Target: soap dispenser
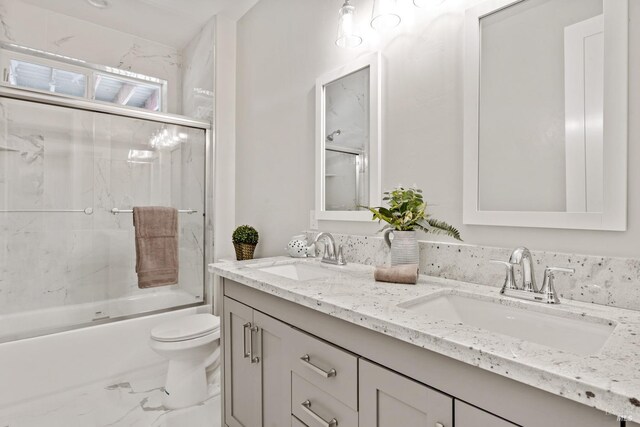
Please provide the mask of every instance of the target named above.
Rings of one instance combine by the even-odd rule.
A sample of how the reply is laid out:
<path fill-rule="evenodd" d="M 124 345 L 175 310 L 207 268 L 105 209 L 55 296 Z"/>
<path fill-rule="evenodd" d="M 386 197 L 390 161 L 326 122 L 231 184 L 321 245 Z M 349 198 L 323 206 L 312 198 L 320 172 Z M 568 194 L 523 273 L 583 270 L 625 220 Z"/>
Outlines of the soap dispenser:
<path fill-rule="evenodd" d="M 307 238 L 303 235 L 295 235 L 289 242 L 286 249 L 288 253 L 291 257 L 297 258 L 301 258 L 312 257 L 315 255 L 315 244 L 308 245 Z"/>

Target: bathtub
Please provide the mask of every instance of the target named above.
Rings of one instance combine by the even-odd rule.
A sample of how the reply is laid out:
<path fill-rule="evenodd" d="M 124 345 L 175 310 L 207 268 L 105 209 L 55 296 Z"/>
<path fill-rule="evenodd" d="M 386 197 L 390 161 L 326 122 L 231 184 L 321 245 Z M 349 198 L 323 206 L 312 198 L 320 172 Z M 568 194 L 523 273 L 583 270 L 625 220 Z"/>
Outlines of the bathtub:
<path fill-rule="evenodd" d="M 0 315 L 0 343 L 38 336 L 54 332 L 106 323 L 115 319 L 130 317 L 175 307 L 183 307 L 200 303 L 203 301 L 177 287 L 152 290 L 145 290 L 131 296 L 119 298 L 65 306 L 33 310 L 9 314 Z"/>
<path fill-rule="evenodd" d="M 0 343 L 0 377 L 3 387 L 0 387 L 0 408 L 108 379 L 127 372 L 132 372 L 167 363 L 148 346 L 150 330 L 159 323 L 187 315 L 211 311 L 211 305 L 192 307 L 113 322 L 30 338 Z M 132 306 L 156 309 L 169 300 L 175 303 L 175 295 L 168 296 L 159 290 L 153 300 L 140 295 L 120 301 L 116 300 L 102 302 L 88 307 L 68 307 L 64 317 L 76 321 L 78 316 L 90 316 L 99 308 L 111 313 L 123 315 Z M 31 318 L 20 312 L 21 318 L 9 320 L 15 328 L 38 325 L 50 327 L 46 322 L 59 323 L 59 314 L 44 310 L 32 313 Z M 3 330 L 7 329 L 4 317 L 0 315 L 0 324 Z M 117 312 L 115 306 L 124 311 Z M 194 297 L 189 295 L 192 302 Z"/>

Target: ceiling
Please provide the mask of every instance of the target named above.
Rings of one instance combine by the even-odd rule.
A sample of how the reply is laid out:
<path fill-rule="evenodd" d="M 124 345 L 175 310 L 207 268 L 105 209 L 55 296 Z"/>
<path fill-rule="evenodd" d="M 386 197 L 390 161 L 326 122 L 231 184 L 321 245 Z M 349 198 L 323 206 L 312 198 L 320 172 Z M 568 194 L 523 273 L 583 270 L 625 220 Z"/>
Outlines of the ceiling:
<path fill-rule="evenodd" d="M 109 6 L 105 9 L 99 9 L 91 5 L 85 0 L 21 0 L 28 3 L 55 12 L 70 16 L 177 48 L 183 48 L 189 41 L 212 16 L 222 14 L 236 20 L 246 13 L 258 0 L 108 0 Z"/>

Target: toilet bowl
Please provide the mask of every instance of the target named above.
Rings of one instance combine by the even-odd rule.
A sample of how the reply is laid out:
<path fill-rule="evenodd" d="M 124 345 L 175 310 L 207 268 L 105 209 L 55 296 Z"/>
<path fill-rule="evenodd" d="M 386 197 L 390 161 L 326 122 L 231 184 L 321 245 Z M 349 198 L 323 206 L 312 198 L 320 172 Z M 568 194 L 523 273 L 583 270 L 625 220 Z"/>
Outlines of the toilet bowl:
<path fill-rule="evenodd" d="M 195 314 L 160 324 L 152 329 L 151 333 L 150 346 L 156 353 L 169 360 L 165 389 L 163 397 L 163 405 L 169 409 L 177 409 L 195 405 L 202 402 L 208 398 L 208 393 L 206 369 L 219 359 L 220 318 L 209 314 Z"/>

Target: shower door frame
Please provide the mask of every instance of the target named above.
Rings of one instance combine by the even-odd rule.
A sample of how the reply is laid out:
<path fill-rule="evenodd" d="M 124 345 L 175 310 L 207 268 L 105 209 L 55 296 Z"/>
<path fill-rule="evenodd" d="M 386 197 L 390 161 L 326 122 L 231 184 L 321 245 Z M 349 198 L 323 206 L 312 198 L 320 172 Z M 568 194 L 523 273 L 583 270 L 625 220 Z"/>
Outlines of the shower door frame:
<path fill-rule="evenodd" d="M 0 99 L 4 98 L 31 102 L 123 117 L 150 121 L 205 130 L 205 176 L 203 200 L 204 211 L 203 216 L 204 225 L 203 248 L 203 278 L 202 301 L 147 312 L 109 318 L 49 329 L 45 333 L 41 331 L 13 335 L 10 341 L 0 341 L 0 343 L 53 334 L 98 325 L 111 323 L 184 309 L 212 304 L 213 295 L 209 295 L 207 283 L 208 272 L 206 267 L 213 261 L 214 223 L 213 213 L 214 189 L 213 177 L 214 173 L 214 160 L 215 148 L 211 123 L 179 115 L 140 109 L 133 107 L 120 106 L 102 101 L 88 100 L 69 96 L 31 89 L 18 88 L 0 82 Z"/>

